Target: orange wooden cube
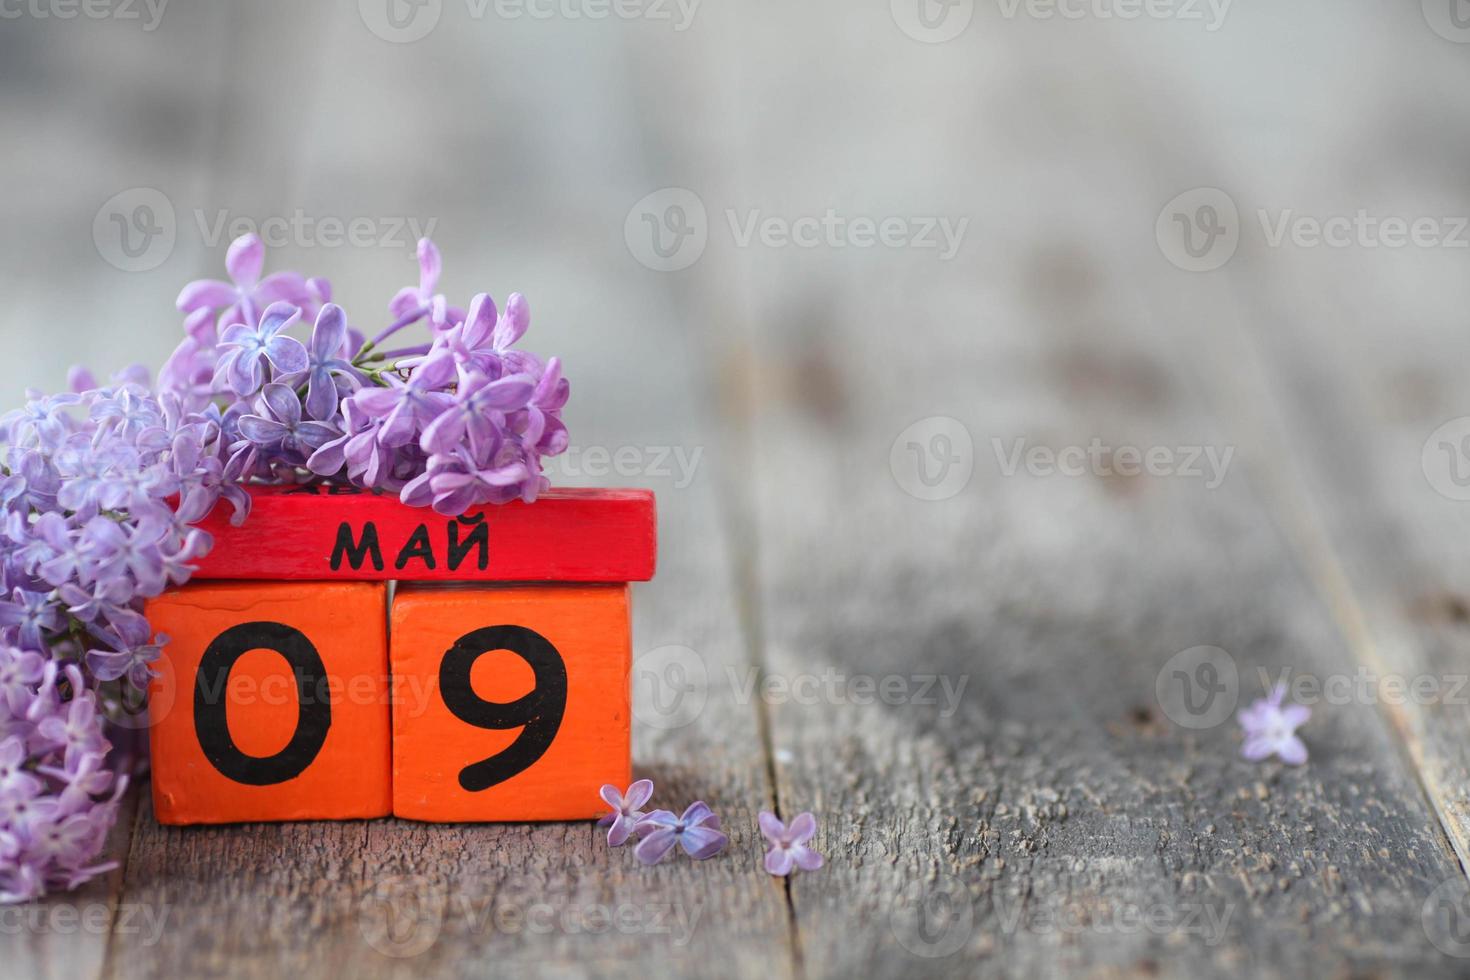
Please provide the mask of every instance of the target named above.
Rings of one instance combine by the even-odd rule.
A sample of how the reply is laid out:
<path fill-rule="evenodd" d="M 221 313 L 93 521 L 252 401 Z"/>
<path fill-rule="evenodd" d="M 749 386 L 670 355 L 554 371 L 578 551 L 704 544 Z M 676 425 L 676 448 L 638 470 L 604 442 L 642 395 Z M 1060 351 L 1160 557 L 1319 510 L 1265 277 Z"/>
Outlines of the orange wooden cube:
<path fill-rule="evenodd" d="M 153 797 L 157 819 L 164 824 L 363 818 L 387 815 L 391 810 L 390 692 L 387 659 L 386 584 L 302 581 L 274 583 L 209 582 L 176 589 L 148 602 L 147 615 L 154 629 L 169 636 L 150 693 Z"/>
<path fill-rule="evenodd" d="M 393 725 L 393 811 L 396 816 L 427 821 L 502 821 L 580 819 L 599 816 L 607 808 L 596 792 L 604 782 L 626 787 L 631 771 L 630 698 L 631 631 L 627 584 L 446 587 L 401 585 L 393 598 L 390 659 L 395 689 Z"/>

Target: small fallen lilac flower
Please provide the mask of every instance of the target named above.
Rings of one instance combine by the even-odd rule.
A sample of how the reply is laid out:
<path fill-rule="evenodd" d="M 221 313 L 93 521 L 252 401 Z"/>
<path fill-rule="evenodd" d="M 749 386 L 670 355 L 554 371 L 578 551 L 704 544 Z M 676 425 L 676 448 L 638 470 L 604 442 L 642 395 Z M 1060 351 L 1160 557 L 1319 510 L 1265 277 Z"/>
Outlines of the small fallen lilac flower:
<path fill-rule="evenodd" d="M 668 810 L 655 810 L 636 823 L 635 829 L 643 837 L 634 850 L 635 857 L 645 865 L 657 865 L 678 843 L 695 860 L 705 860 L 718 854 L 727 845 L 728 837 L 720 829 L 720 820 L 703 801 L 695 801 L 679 816 Z"/>
<path fill-rule="evenodd" d="M 1301 765 L 1307 761 L 1308 753 L 1306 746 L 1294 732 L 1309 719 L 1311 713 L 1308 707 L 1295 704 L 1282 705 L 1286 690 L 1285 685 L 1278 684 L 1268 697 L 1256 700 L 1247 708 L 1239 712 L 1238 719 L 1244 731 L 1242 757 L 1252 761 L 1259 761 L 1275 754 L 1284 762 L 1293 765 Z"/>
<path fill-rule="evenodd" d="M 770 845 L 764 860 L 764 867 L 771 875 L 786 876 L 796 868 L 808 871 L 814 871 L 823 866 L 823 856 L 807 845 L 817 830 L 816 819 L 812 813 L 804 812 L 796 816 L 788 826 L 772 813 L 763 811 L 757 816 L 761 832 Z"/>
<path fill-rule="evenodd" d="M 616 847 L 622 845 L 632 834 L 637 823 L 646 816 L 642 809 L 652 797 L 654 786 L 651 780 L 642 779 L 632 783 L 625 793 L 620 793 L 614 784 L 604 784 L 598 794 L 613 810 L 598 821 L 598 827 L 609 826 L 607 840 L 609 846 Z"/>

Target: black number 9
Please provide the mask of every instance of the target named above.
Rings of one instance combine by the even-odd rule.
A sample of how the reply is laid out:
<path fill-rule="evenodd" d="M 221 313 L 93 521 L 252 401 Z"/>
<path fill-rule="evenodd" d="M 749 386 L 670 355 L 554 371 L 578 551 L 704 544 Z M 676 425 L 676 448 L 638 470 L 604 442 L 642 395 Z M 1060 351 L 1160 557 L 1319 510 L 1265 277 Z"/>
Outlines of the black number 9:
<path fill-rule="evenodd" d="M 525 726 L 514 742 L 501 752 L 465 767 L 458 778 L 461 786 L 469 792 L 479 792 L 504 781 L 532 766 L 551 745 L 563 719 L 567 695 L 567 677 L 564 661 L 554 646 L 537 632 L 521 626 L 503 625 L 479 628 L 459 638 L 443 657 L 438 675 L 444 703 L 455 716 L 475 727 L 496 730 Z M 501 703 L 484 700 L 475 693 L 470 682 L 471 669 L 481 655 L 504 649 L 521 657 L 534 670 L 535 686 L 529 693 L 511 702 Z"/>

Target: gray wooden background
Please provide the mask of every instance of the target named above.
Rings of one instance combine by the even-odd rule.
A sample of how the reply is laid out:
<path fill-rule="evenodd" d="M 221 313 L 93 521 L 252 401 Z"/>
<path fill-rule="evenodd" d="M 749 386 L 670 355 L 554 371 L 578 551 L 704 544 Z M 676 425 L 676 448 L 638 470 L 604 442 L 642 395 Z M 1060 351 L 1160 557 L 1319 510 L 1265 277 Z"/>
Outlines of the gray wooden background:
<path fill-rule="evenodd" d="M 1460 0 L 1367 4 L 1093 0 L 685 0 L 336 0 L 330 3 L 30 0 L 0 6 L 0 341 L 8 405 L 28 386 L 61 388 L 67 364 L 160 363 L 179 335 L 172 299 L 184 280 L 218 273 L 234 227 L 259 227 L 274 243 L 268 263 L 329 276 L 355 324 L 379 324 L 388 297 L 415 276 L 409 222 L 433 223 L 451 294 L 525 292 L 534 312 L 527 347 L 566 360 L 574 450 L 558 481 L 654 487 L 661 509 L 660 573 L 635 591 L 635 766 L 670 803 L 703 797 L 725 816 L 733 841 L 725 858 L 640 869 L 589 825 L 439 826 L 385 822 L 162 829 L 142 796 L 114 837 L 121 870 L 77 894 L 0 914 L 0 972 L 23 976 L 911 976 L 1441 976 L 1470 968 L 1467 656 L 1470 651 L 1469 421 L 1470 9 Z M 1317 688 L 1304 768 L 1242 762 L 1230 706 L 1243 706 L 1281 673 Z M 817 812 L 826 868 L 785 882 L 761 871 L 756 811 Z M 1211 646 L 1219 702 L 1191 715 L 1173 656 Z M 1092 458 L 1059 472 L 1043 456 L 1071 447 Z M 1153 471 L 1130 475 L 1131 448 L 1153 453 Z M 1191 464 L 1208 450 L 1224 473 Z"/>

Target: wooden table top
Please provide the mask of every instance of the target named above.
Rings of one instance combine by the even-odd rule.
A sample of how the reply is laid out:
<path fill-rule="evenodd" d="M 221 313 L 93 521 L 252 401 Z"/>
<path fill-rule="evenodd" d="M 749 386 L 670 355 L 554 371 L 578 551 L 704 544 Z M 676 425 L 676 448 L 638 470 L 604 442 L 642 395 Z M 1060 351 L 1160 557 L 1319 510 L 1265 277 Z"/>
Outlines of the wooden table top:
<path fill-rule="evenodd" d="M 686 30 L 657 16 L 543 17 L 445 0 L 427 37 L 397 44 L 373 33 L 371 3 L 254 3 L 167 8 L 155 31 L 135 22 L 22 17 L 0 26 L 4 374 L 14 403 L 25 385 L 60 388 L 66 364 L 160 363 L 177 340 L 176 289 L 218 269 L 237 223 L 280 232 L 267 265 L 330 276 L 354 324 L 375 326 L 394 289 L 415 279 L 410 223 L 432 223 L 451 295 L 526 293 L 534 314 L 525 347 L 565 359 L 573 451 L 551 470 L 559 485 L 649 487 L 659 495 L 659 574 L 634 588 L 634 767 L 668 799 L 709 801 L 732 836 L 725 857 L 642 868 L 589 824 L 431 825 L 394 820 L 165 829 L 139 793 L 113 836 L 118 871 L 76 893 L 0 914 L 0 954 L 17 976 L 244 976 L 1438 976 L 1464 973 L 1470 773 L 1470 554 L 1465 486 L 1470 408 L 1465 155 L 1470 52 L 1427 5 L 1228 5 L 1223 23 L 1167 15 L 1048 17 L 1034 5 L 982 4 L 952 41 L 921 43 L 902 3 L 697 4 Z M 1243 761 L 1234 713 L 1283 677 L 1311 708 L 1305 767 Z M 168 198 L 174 238 L 155 267 L 130 272 L 89 234 L 100 205 L 143 187 Z M 816 812 L 826 868 L 785 881 L 762 871 L 757 811 Z M 358 244 L 333 245 L 332 223 L 368 222 Z"/>

